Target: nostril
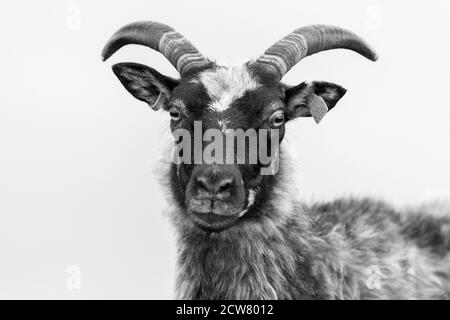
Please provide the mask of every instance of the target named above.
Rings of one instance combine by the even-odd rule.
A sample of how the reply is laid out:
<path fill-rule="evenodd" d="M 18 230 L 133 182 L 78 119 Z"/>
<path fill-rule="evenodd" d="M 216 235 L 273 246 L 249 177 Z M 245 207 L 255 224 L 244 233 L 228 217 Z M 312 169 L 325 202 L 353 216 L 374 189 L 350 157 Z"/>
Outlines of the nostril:
<path fill-rule="evenodd" d="M 219 182 L 216 186 L 216 190 L 215 195 L 216 199 L 221 200 L 225 200 L 231 197 L 232 193 L 233 183 L 233 179 L 224 179 Z"/>
<path fill-rule="evenodd" d="M 196 180 L 197 187 L 203 191 L 208 192 L 208 193 L 212 191 L 211 188 L 210 184 L 205 177 L 197 177 Z"/>
<path fill-rule="evenodd" d="M 221 196 L 218 198 L 223 198 L 230 194 L 232 189 L 234 180 L 231 178 L 213 179 L 216 181 L 213 181 L 207 177 L 200 176 L 195 179 L 198 191 L 205 196 L 207 194 Z"/>
<path fill-rule="evenodd" d="M 230 191 L 233 185 L 233 179 L 226 179 L 219 182 L 216 188 L 218 194 L 219 193 Z"/>

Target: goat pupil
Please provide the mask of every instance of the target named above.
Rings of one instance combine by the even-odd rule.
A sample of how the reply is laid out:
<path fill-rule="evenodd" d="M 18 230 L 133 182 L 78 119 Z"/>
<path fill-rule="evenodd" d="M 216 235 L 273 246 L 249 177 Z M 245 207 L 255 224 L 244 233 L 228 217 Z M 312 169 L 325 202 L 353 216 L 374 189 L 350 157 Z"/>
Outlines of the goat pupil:
<path fill-rule="evenodd" d="M 281 125 L 284 121 L 284 117 L 283 115 L 279 115 L 275 117 L 274 120 L 274 124 L 279 125 Z"/>

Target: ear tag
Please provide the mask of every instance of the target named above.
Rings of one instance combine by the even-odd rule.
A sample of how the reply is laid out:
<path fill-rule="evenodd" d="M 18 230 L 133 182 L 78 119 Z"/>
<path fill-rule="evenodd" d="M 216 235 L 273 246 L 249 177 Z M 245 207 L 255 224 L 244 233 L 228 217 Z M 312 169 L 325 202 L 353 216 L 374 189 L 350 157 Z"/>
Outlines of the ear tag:
<path fill-rule="evenodd" d="M 319 96 L 315 94 L 310 94 L 308 98 L 308 103 L 310 110 L 311 115 L 314 119 L 317 124 L 321 123 L 320 122 L 328 111 L 329 111 L 328 107 L 322 97 Z"/>
<path fill-rule="evenodd" d="M 164 104 L 165 100 L 165 95 L 161 92 L 160 92 L 156 100 L 153 104 L 153 105 L 148 104 L 150 108 L 156 111 L 160 109 L 161 109 Z"/>

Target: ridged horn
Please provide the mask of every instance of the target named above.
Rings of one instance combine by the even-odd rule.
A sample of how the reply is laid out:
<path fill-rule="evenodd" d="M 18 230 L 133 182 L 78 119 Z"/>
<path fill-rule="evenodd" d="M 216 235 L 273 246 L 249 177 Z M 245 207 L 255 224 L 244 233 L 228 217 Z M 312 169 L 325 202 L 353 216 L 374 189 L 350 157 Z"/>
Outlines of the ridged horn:
<path fill-rule="evenodd" d="M 169 26 L 161 23 L 148 21 L 142 21 L 129 24 L 119 29 L 107 42 L 102 52 L 102 58 L 104 62 L 106 60 L 122 47 L 129 44 L 136 44 L 146 46 L 163 54 L 182 76 L 186 74 L 191 70 L 211 63 L 208 59 L 201 54 L 186 38 Z"/>
<path fill-rule="evenodd" d="M 339 27 L 326 25 L 312 25 L 297 29 L 277 42 L 268 49 L 254 63 L 262 65 L 266 67 L 279 80 L 294 66 L 302 59 L 313 54 L 332 49 L 346 49 L 354 51 L 375 62 L 378 57 L 374 50 L 361 38 L 352 32 Z"/>

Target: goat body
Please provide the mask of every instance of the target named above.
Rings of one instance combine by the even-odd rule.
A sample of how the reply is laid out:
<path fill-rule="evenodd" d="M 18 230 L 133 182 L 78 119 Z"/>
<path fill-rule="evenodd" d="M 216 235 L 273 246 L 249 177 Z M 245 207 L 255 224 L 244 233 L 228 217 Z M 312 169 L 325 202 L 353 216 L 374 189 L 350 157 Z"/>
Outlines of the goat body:
<path fill-rule="evenodd" d="M 331 202 L 307 206 L 297 201 L 285 170 L 279 172 L 273 182 L 273 187 L 263 202 L 257 204 L 258 210 L 248 220 L 257 219 L 258 223 L 245 222 L 218 233 L 201 231 L 181 217 L 185 214 L 179 206 L 171 209 L 171 216 L 177 227 L 179 247 L 179 273 L 177 281 L 177 296 L 181 299 L 443 299 L 450 298 L 450 218 L 432 216 L 423 211 L 400 212 L 382 202 L 369 199 L 342 199 Z M 174 174 L 172 167 L 170 174 Z"/>

